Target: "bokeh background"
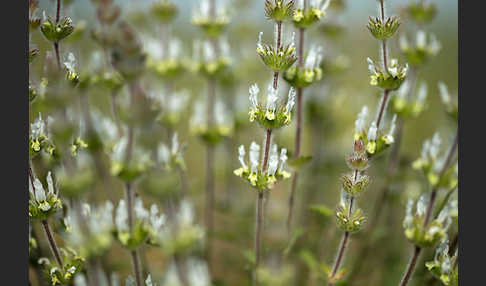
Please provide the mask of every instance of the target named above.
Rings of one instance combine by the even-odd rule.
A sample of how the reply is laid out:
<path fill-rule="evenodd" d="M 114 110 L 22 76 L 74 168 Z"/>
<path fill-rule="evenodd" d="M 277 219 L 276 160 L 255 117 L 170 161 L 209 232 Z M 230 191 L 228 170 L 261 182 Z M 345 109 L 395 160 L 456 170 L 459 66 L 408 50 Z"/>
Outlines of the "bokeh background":
<path fill-rule="evenodd" d="M 337 23 L 341 29 L 338 36 L 327 35 L 321 25 L 311 28 L 306 37 L 306 48 L 315 43 L 324 47 L 324 61 L 342 63 L 342 69 L 325 72 L 320 82 L 305 90 L 304 97 L 305 106 L 302 154 L 314 157 L 301 173 L 296 201 L 297 211 L 295 228 L 301 232 L 290 245 L 286 229 L 287 210 L 290 180 L 284 181 L 272 189 L 266 203 L 263 242 L 263 264 L 262 285 L 324 285 L 322 264 L 332 265 L 342 233 L 336 226 L 333 211 L 339 201 L 340 191 L 340 175 L 348 170 L 344 159 L 351 151 L 354 122 L 363 105 L 368 105 L 373 115 L 381 95 L 379 89 L 370 86 L 366 58 L 379 58 L 378 41 L 371 36 L 366 27 L 368 17 L 377 15 L 377 3 L 373 0 L 346 0 L 343 9 L 330 9 L 321 23 Z M 255 82 L 262 88 L 271 80 L 271 73 L 262 63 L 255 52 L 258 31 L 262 31 L 269 38 L 274 26 L 264 18 L 264 0 L 230 0 L 231 21 L 225 34 L 229 41 L 232 61 L 228 80 L 217 87 L 217 97 L 226 103 L 229 113 L 235 120 L 235 133 L 216 148 L 216 189 L 214 249 L 211 275 L 215 285 L 250 285 L 250 257 L 253 249 L 256 192 L 240 179 L 232 174 L 238 166 L 237 148 L 241 143 L 248 147 L 251 141 L 264 142 L 264 131 L 247 120 L 249 85 Z M 418 79 L 428 83 L 427 109 L 417 119 L 408 119 L 405 126 L 398 174 L 391 186 L 391 196 L 374 231 L 365 230 L 352 236 L 343 267 L 349 270 L 359 268 L 352 281 L 346 279 L 339 285 L 396 285 L 408 261 L 412 247 L 404 236 L 402 226 L 407 198 L 424 191 L 425 181 L 419 172 L 412 170 L 411 162 L 419 156 L 423 141 L 439 131 L 446 146 L 455 132 L 456 124 L 448 119 L 440 100 L 437 82 L 444 81 L 452 94 L 457 94 L 458 80 L 458 3 L 453 0 L 428 0 L 437 4 L 438 16 L 424 30 L 434 33 L 442 44 L 442 50 L 419 72 Z M 194 205 L 196 222 L 204 226 L 205 147 L 201 140 L 188 131 L 193 102 L 206 96 L 206 79 L 194 73 L 187 73 L 172 82 L 174 90 L 187 89 L 190 93 L 189 105 L 176 129 L 181 141 L 188 143 L 184 156 L 187 166 L 188 199 Z M 71 0 L 69 5 L 64 5 L 63 15 L 69 15 L 75 24 L 84 23 L 84 33 L 62 45 L 61 54 L 74 53 L 80 67 L 89 67 L 91 56 L 101 48 L 91 39 L 90 31 L 98 28 L 94 3 L 87 0 Z M 134 27 L 141 39 L 147 36 L 158 37 L 161 25 L 149 15 L 151 0 L 115 1 L 122 9 L 121 17 Z M 175 0 L 180 12 L 170 28 L 172 34 L 183 42 L 182 53 L 191 58 L 192 42 L 203 37 L 199 29 L 191 24 L 190 19 L 197 0 Z M 365 214 L 371 214 L 384 180 L 387 157 L 387 153 L 373 160 L 369 173 L 373 180 L 372 186 L 358 201 Z M 143 270 L 158 281 L 166 275 L 171 258 L 164 254 L 164 249 L 143 246 Z M 110 199 L 116 201 L 123 196 L 123 185 L 115 178 L 101 175 L 85 200 L 94 203 Z M 122 278 L 131 273 L 129 254 L 115 243 L 102 260 L 102 267 L 108 273 L 116 271 Z M 30 35 L 30 42 L 40 50 L 38 58 L 30 67 L 31 82 L 39 83 L 44 71 L 45 53 L 53 48 L 38 30 Z M 433 249 L 422 254 L 412 285 L 438 285 L 425 270 L 423 263 L 433 257 Z M 110 115 L 109 96 L 101 90 L 94 89 L 88 93 L 92 109 Z M 276 133 L 275 142 L 293 152 L 295 121 L 289 126 Z M 166 197 L 163 187 L 160 195 L 144 192 L 143 177 L 137 188 L 147 205 L 155 201 L 164 209 Z M 387 0 L 387 14 L 400 15 L 409 0 Z M 164 83 L 146 75 L 146 92 L 163 92 Z M 417 27 L 404 17 L 399 32 L 414 37 Z M 45 104 L 33 104 L 30 109 L 31 123 L 40 112 L 49 114 L 50 110 Z M 44 255 L 49 255 L 41 229 L 33 223 L 34 231 Z M 40 0 L 40 10 L 53 15 L 56 1 Z M 390 42 L 391 57 L 402 58 L 396 35 Z M 165 131 L 145 134 L 154 141 L 169 142 Z M 359 260 L 358 254 L 365 241 L 371 245 L 365 260 Z M 39 173 L 47 172 L 41 159 L 34 161 Z M 78 102 L 74 97 L 66 102 L 76 111 Z M 41 285 L 36 276 L 31 272 L 32 285 Z M 290 25 L 284 25 L 284 33 L 294 30 Z M 193 255 L 203 256 L 196 250 Z"/>

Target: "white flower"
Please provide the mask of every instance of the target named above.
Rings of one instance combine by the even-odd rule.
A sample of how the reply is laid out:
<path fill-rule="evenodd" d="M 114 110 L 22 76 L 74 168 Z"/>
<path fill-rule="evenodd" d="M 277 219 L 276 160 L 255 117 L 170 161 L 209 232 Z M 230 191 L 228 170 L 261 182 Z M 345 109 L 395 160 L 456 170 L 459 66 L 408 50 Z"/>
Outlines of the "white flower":
<path fill-rule="evenodd" d="M 148 219 L 150 216 L 150 214 L 148 210 L 144 208 L 143 203 L 140 197 L 136 197 L 138 198 L 135 198 L 134 207 L 134 212 L 137 219 L 142 220 L 140 221 Z"/>
<path fill-rule="evenodd" d="M 286 110 L 285 108 L 286 113 L 290 114 L 294 105 L 295 105 L 295 101 L 296 91 L 294 87 L 291 87 L 289 91 L 287 104 L 286 105 Z"/>
<path fill-rule="evenodd" d="M 159 211 L 157 205 L 153 204 L 152 203 L 150 210 L 150 222 L 154 230 L 157 232 L 161 231 L 161 230 L 165 223 L 165 216 L 161 214 L 160 216 L 158 215 Z"/>
<path fill-rule="evenodd" d="M 31 130 L 32 136 L 33 138 L 37 138 L 41 136 L 46 134 L 46 125 L 42 117 L 41 113 L 39 113 L 39 117 L 31 124 Z"/>
<path fill-rule="evenodd" d="M 439 41 L 437 40 L 436 36 L 432 34 L 430 37 L 429 49 L 432 54 L 432 55 L 436 55 L 441 49 L 442 47 Z"/>
<path fill-rule="evenodd" d="M 426 214 L 427 206 L 429 202 L 429 198 L 426 194 L 422 194 L 419 198 L 417 203 L 416 212 L 418 216 L 423 216 Z"/>
<path fill-rule="evenodd" d="M 388 131 L 388 135 L 393 136 L 394 132 L 396 128 L 396 124 L 397 116 L 398 115 L 394 114 L 392 120 L 389 132 Z"/>
<path fill-rule="evenodd" d="M 192 286 L 210 286 L 210 280 L 208 268 L 206 262 L 198 260 L 192 259 L 191 259 L 187 261 L 189 271 L 188 276 L 189 284 Z"/>
<path fill-rule="evenodd" d="M 216 60 L 216 53 L 212 44 L 208 41 L 204 41 L 203 44 L 203 60 L 206 62 L 210 62 Z"/>
<path fill-rule="evenodd" d="M 175 132 L 172 138 L 172 143 L 171 150 L 172 154 L 176 154 L 177 153 L 179 149 L 178 134 L 179 133 Z"/>
<path fill-rule="evenodd" d="M 168 163 L 170 160 L 170 153 L 169 148 L 163 143 L 159 145 L 158 150 L 158 157 L 160 161 L 164 163 Z"/>
<path fill-rule="evenodd" d="M 423 30 L 419 30 L 417 31 L 416 40 L 416 45 L 419 49 L 420 48 L 424 49 L 426 45 L 426 34 Z"/>
<path fill-rule="evenodd" d="M 116 211 L 115 222 L 115 224 L 119 232 L 122 231 L 127 231 L 129 230 L 128 221 L 128 216 L 127 207 L 125 202 L 122 198 L 120 201 Z"/>
<path fill-rule="evenodd" d="M 423 102 L 424 102 L 427 96 L 427 85 L 425 81 L 423 82 L 422 82 L 417 93 L 417 101 L 422 103 Z"/>
<path fill-rule="evenodd" d="M 278 99 L 278 90 L 273 88 L 273 84 L 269 84 L 268 89 L 267 99 L 266 106 L 267 111 L 274 111 L 276 107 L 276 103 Z"/>
<path fill-rule="evenodd" d="M 369 72 L 373 74 L 377 74 L 377 73 L 374 62 L 368 57 L 367 60 L 368 66 L 368 70 L 371 71 Z"/>
<path fill-rule="evenodd" d="M 281 163 L 280 161 L 279 171 L 283 171 L 285 166 L 285 164 L 288 159 L 287 154 L 287 150 L 286 148 L 282 148 L 281 150 L 280 157 Z"/>
<path fill-rule="evenodd" d="M 64 65 L 69 72 L 73 73 L 75 72 L 76 60 L 73 54 L 73 53 L 70 52 L 67 57 L 67 59 L 65 63 L 64 61 Z"/>
<path fill-rule="evenodd" d="M 368 108 L 365 104 L 365 106 L 363 106 L 359 114 L 358 115 L 357 119 L 355 122 L 355 129 L 356 133 L 359 133 L 364 132 L 366 121 L 368 114 Z"/>
<path fill-rule="evenodd" d="M 244 145 L 240 145 L 238 149 L 238 159 L 241 164 L 243 168 L 243 169 L 247 169 L 247 166 L 244 159 L 245 154 L 245 150 Z"/>
<path fill-rule="evenodd" d="M 263 50 L 262 39 L 263 32 L 259 32 L 258 37 L 257 45 L 257 49 L 262 50 Z"/>
<path fill-rule="evenodd" d="M 322 46 L 312 45 L 307 56 L 305 60 L 305 64 L 304 65 L 306 69 L 314 69 L 314 68 L 319 66 L 322 59 Z"/>
<path fill-rule="evenodd" d="M 259 92 L 259 89 L 256 83 L 252 85 L 251 85 L 249 89 L 249 98 L 251 105 L 251 106 L 253 109 L 257 109 L 258 103 L 257 96 Z"/>
<path fill-rule="evenodd" d="M 408 227 L 410 227 L 411 224 L 413 219 L 412 211 L 414 203 L 413 199 L 409 198 L 407 202 L 406 209 L 406 213 L 404 221 L 404 224 Z"/>
<path fill-rule="evenodd" d="M 153 282 L 152 284 L 152 279 L 150 274 L 149 273 L 145 281 L 145 285 L 148 286 L 154 286 Z"/>
<path fill-rule="evenodd" d="M 35 178 L 33 185 L 34 185 L 35 195 L 35 199 L 37 202 L 41 202 L 46 200 L 45 190 L 44 189 L 42 184 L 38 178 Z"/>
<path fill-rule="evenodd" d="M 250 146 L 249 159 L 250 159 L 251 171 L 252 173 L 256 173 L 259 164 L 259 160 L 260 146 L 256 143 L 253 141 Z"/>
<path fill-rule="evenodd" d="M 368 140 L 373 141 L 375 141 L 377 136 L 377 126 L 375 121 L 373 121 L 368 131 Z"/>
<path fill-rule="evenodd" d="M 277 150 L 277 145 L 275 144 L 273 144 L 270 151 L 269 158 L 267 173 L 267 175 L 272 176 L 274 175 L 277 170 L 279 161 L 279 158 Z"/>
<path fill-rule="evenodd" d="M 399 43 L 401 50 L 407 50 L 409 48 L 409 44 L 406 36 L 404 35 L 406 34 L 402 34 L 399 39 Z"/>

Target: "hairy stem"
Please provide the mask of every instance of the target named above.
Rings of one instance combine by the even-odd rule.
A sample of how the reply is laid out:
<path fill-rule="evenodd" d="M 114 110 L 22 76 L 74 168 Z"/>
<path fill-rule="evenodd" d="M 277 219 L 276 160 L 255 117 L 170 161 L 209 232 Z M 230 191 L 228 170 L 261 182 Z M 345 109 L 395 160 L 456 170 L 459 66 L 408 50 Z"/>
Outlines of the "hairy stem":
<path fill-rule="evenodd" d="M 268 163 L 269 154 L 271 142 L 272 130 L 267 128 L 266 133 L 265 147 L 264 154 L 262 168 L 263 169 L 261 171 L 263 175 L 266 171 Z"/>
<path fill-rule="evenodd" d="M 57 0 L 56 11 L 56 25 L 59 22 L 60 18 L 61 4 L 61 0 Z"/>
<path fill-rule="evenodd" d="M 346 248 L 349 236 L 349 232 L 344 232 L 342 240 L 339 249 L 337 257 L 330 276 L 328 285 L 330 286 L 334 286 L 334 282 L 335 276 L 337 273 L 342 262 L 342 261 L 344 254 L 345 248 Z"/>
<path fill-rule="evenodd" d="M 42 225 L 48 241 L 51 251 L 52 252 L 57 264 L 62 270 L 63 268 L 63 264 L 59 249 L 53 236 L 52 230 L 51 229 L 46 219 L 43 219 L 41 222 Z"/>
<path fill-rule="evenodd" d="M 137 250 L 132 250 L 130 251 L 132 262 L 132 263 L 135 275 L 136 282 L 137 286 L 142 286 L 142 279 L 141 275 L 140 266 L 138 258 Z"/>

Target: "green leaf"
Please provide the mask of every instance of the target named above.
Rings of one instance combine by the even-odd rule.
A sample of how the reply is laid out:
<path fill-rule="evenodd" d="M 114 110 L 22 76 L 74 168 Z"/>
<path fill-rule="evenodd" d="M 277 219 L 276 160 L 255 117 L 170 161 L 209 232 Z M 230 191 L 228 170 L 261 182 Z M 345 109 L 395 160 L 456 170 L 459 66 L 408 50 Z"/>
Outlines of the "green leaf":
<path fill-rule="evenodd" d="M 297 169 L 301 168 L 301 167 L 312 159 L 312 156 L 300 156 L 300 157 L 288 160 L 288 164 L 295 169 Z"/>
<path fill-rule="evenodd" d="M 287 246 L 284 250 L 283 252 L 284 256 L 287 256 L 290 252 L 292 248 L 295 244 L 295 243 L 299 237 L 303 235 L 304 232 L 302 228 L 297 228 L 292 235 L 289 242 Z"/>
<path fill-rule="evenodd" d="M 309 209 L 325 217 L 329 217 L 333 215 L 333 210 L 326 206 L 322 204 L 315 204 L 310 206 L 309 205 Z"/>

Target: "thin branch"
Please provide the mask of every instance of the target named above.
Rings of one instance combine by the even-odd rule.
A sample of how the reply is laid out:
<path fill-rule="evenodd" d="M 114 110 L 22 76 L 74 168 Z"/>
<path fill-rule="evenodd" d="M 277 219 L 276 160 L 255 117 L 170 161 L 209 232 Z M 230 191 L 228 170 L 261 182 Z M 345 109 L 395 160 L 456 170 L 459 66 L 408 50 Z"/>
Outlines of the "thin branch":
<path fill-rule="evenodd" d="M 258 268 L 260 261 L 261 243 L 261 239 L 263 223 L 263 204 L 264 196 L 263 192 L 258 192 L 257 199 L 256 220 L 255 243 L 255 263 L 254 268 L 252 285 L 257 286 L 258 284 Z"/>
<path fill-rule="evenodd" d="M 58 265 L 62 270 L 63 268 L 63 264 L 59 249 L 53 236 L 52 231 L 46 219 L 43 219 L 41 222 L 42 225 L 48 241 L 50 248 Z"/>
<path fill-rule="evenodd" d="M 337 257 L 330 276 L 328 286 L 334 286 L 334 282 L 335 276 L 341 264 L 347 244 L 349 236 L 349 232 L 344 232 L 342 240 L 339 249 Z"/>
<path fill-rule="evenodd" d="M 407 285 L 412 275 L 416 265 L 416 263 L 420 254 L 421 250 L 421 248 L 417 246 L 414 246 L 414 251 L 410 261 L 408 265 L 405 273 L 401 280 L 400 284 L 398 285 L 403 286 Z"/>

